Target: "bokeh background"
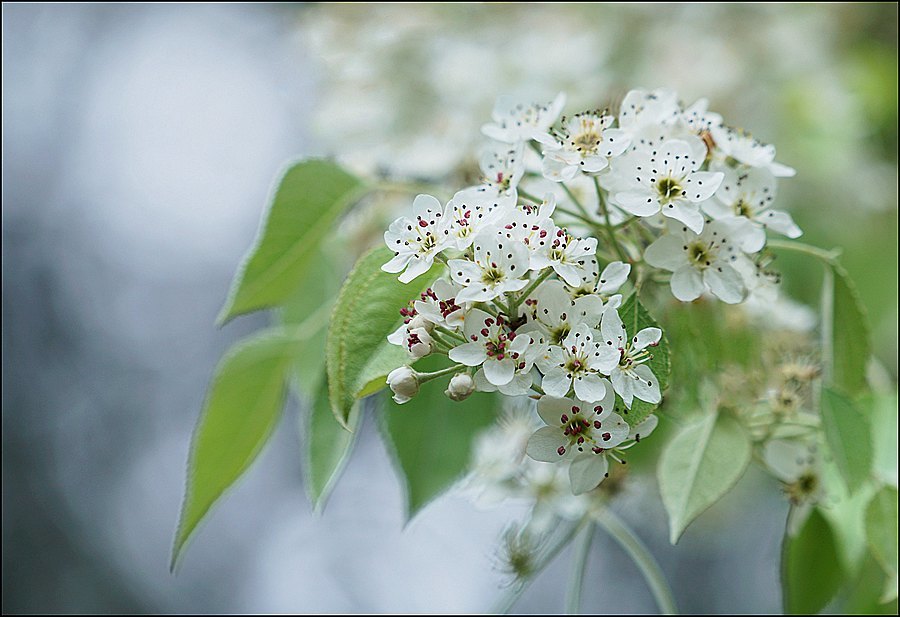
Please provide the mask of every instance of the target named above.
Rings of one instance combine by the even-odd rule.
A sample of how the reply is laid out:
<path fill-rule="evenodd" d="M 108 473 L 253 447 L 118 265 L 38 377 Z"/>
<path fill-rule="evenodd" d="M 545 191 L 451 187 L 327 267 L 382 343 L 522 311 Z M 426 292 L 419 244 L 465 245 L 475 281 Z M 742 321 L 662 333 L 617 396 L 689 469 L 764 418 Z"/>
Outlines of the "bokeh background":
<path fill-rule="evenodd" d="M 485 611 L 498 593 L 497 535 L 524 511 L 520 504 L 481 510 L 456 493 L 440 499 L 404 528 L 402 493 L 371 419 L 324 514 L 313 514 L 302 485 L 298 408 L 291 407 L 260 460 L 201 528 L 176 577 L 167 571 L 190 438 L 214 364 L 231 343 L 267 323 L 266 315 L 246 316 L 218 331 L 213 324 L 240 258 L 252 242 L 273 177 L 286 158 L 331 154 L 360 172 L 412 179 L 451 178 L 470 167 L 495 96 L 505 93 L 548 96 L 563 88 L 569 93 L 568 110 L 614 102 L 632 87 L 673 87 L 689 102 L 706 95 L 714 109 L 778 148 L 778 160 L 799 170 L 779 197 L 815 245 L 844 248 L 844 260 L 869 312 L 877 358 L 897 384 L 897 4 L 709 5 L 3 5 L 3 10 L 2 317 L 2 607 L 4 612 Z M 638 481 L 618 505 L 660 560 L 684 612 L 778 612 L 778 558 L 786 506 L 772 480 L 751 472 L 729 496 L 698 520 L 675 549 L 667 544 L 665 517 L 652 483 Z M 611 542 L 597 535 L 584 600 L 587 611 L 639 612 L 656 610 L 635 569 Z M 568 570 L 564 554 L 526 593 L 517 608 L 527 612 L 560 612 Z M 815 304 L 819 277 L 806 262 L 783 259 L 787 288 L 796 299 Z"/>

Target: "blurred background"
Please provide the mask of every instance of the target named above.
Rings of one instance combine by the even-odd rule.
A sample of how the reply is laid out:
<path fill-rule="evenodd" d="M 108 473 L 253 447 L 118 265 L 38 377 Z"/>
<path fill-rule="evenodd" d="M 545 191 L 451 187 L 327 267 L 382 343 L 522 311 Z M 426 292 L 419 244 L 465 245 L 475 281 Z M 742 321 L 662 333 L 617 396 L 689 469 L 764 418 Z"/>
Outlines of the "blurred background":
<path fill-rule="evenodd" d="M 799 170 L 796 178 L 782 183 L 779 201 L 805 231 L 805 241 L 828 248 L 840 246 L 870 315 L 876 355 L 897 384 L 897 4 L 712 5 L 3 5 L 2 317 L 2 607 L 4 612 L 408 612 L 487 611 L 500 588 L 496 548 L 501 529 L 525 511 L 519 504 L 482 511 L 458 494 L 440 498 L 404 529 L 402 493 L 371 419 L 323 515 L 312 514 L 302 486 L 298 409 L 291 407 L 262 457 L 198 532 L 176 577 L 168 569 L 190 438 L 214 364 L 232 342 L 266 324 L 266 315 L 245 316 L 219 331 L 213 325 L 235 269 L 254 237 L 271 183 L 286 158 L 331 154 L 359 172 L 411 179 L 443 179 L 470 167 L 495 98 L 504 92 L 539 99 L 567 90 L 570 111 L 617 101 L 632 87 L 673 87 L 689 103 L 704 95 L 727 120 L 778 146 L 778 160 Z M 618 505 L 660 560 L 684 612 L 779 612 L 778 556 L 787 507 L 773 481 L 752 470 L 732 493 L 692 525 L 677 548 L 667 545 L 665 515 L 651 479 L 638 480 Z M 584 597 L 586 610 L 612 613 L 656 611 L 640 577 L 616 546 L 597 535 Z M 569 568 L 563 555 L 526 593 L 517 609 L 526 612 L 560 612 Z M 820 281 L 807 262 L 784 259 L 785 286 L 795 298 L 814 305 Z"/>

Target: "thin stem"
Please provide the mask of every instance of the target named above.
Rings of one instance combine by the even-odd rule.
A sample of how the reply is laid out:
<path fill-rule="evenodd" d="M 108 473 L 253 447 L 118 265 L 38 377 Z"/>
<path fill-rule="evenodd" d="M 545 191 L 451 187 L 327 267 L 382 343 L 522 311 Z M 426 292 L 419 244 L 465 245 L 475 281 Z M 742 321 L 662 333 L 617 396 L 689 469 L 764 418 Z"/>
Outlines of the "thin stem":
<path fill-rule="evenodd" d="M 530 283 L 518 296 L 514 301 L 510 308 L 517 310 L 519 303 L 522 299 L 527 299 L 530 294 L 536 289 L 538 285 L 548 278 L 553 272 L 552 268 L 547 268 L 544 273 L 539 276 Z M 510 317 L 515 317 L 515 315 L 510 315 Z"/>
<path fill-rule="evenodd" d="M 442 349 L 444 351 L 448 351 L 456 346 L 451 344 L 445 340 L 436 332 L 432 330 L 431 335 L 432 340 L 440 346 L 439 349 Z"/>
<path fill-rule="evenodd" d="M 830 265 L 835 265 L 837 259 L 841 253 L 840 249 L 834 249 L 829 251 L 810 245 L 803 243 L 786 240 L 769 239 L 767 243 L 768 248 L 782 249 L 804 254 L 817 258 Z"/>
<path fill-rule="evenodd" d="M 638 567 L 646 580 L 660 610 L 664 614 L 678 614 L 677 608 L 666 580 L 661 570 L 646 547 L 641 541 L 616 515 L 606 508 L 602 508 L 594 512 L 594 520 L 609 533 L 629 555 Z"/>
<path fill-rule="evenodd" d="M 517 188 L 517 194 L 520 196 L 537 203 L 542 203 L 543 200 L 524 190 L 520 188 Z"/>
<path fill-rule="evenodd" d="M 614 230 L 610 220 L 608 208 L 596 175 L 593 180 L 598 199 L 600 209 L 603 216 L 609 240 L 621 261 L 628 263 L 629 260 L 616 239 Z"/>
<path fill-rule="evenodd" d="M 560 212 L 569 216 L 571 216 L 587 224 L 593 228 L 599 229 L 597 222 L 581 214 L 560 206 L 555 207 L 555 212 Z"/>
<path fill-rule="evenodd" d="M 581 606 L 581 601 L 585 572 L 595 530 L 593 524 L 587 526 L 579 536 L 576 542 L 572 573 L 569 582 L 569 586 L 566 598 L 566 614 L 579 614 Z"/>
<path fill-rule="evenodd" d="M 466 339 L 460 334 L 442 326 L 436 324 L 435 330 L 445 335 L 458 340 L 462 342 L 466 342 Z"/>
<path fill-rule="evenodd" d="M 450 373 L 465 369 L 466 367 L 460 364 L 456 364 L 456 365 L 430 373 L 417 373 L 417 379 L 420 384 L 427 382 Z"/>
<path fill-rule="evenodd" d="M 831 383 L 833 368 L 833 339 L 834 317 L 834 273 L 829 263 L 824 269 L 824 276 L 822 288 L 821 307 L 821 318 L 822 322 L 821 331 L 822 363 L 822 378 L 820 383 L 825 384 Z M 819 401 L 815 401 L 817 408 Z"/>
<path fill-rule="evenodd" d="M 548 548 L 546 553 L 533 570 L 531 575 L 518 581 L 508 592 L 497 601 L 490 612 L 496 614 L 506 614 L 512 607 L 539 573 L 550 564 L 563 548 L 568 545 L 577 533 L 590 524 L 590 518 L 584 517 L 577 524 L 572 526 L 562 534 L 555 544 Z"/>

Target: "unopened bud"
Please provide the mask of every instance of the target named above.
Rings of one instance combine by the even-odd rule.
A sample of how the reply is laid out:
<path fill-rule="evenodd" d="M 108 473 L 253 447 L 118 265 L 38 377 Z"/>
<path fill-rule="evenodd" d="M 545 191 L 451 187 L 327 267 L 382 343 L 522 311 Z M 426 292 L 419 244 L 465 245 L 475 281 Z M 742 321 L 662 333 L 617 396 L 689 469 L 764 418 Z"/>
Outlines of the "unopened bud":
<path fill-rule="evenodd" d="M 399 404 L 406 403 L 418 393 L 419 389 L 419 385 L 417 373 L 411 367 L 404 365 L 390 372 L 387 377 L 387 383 L 394 393 L 393 400 Z"/>
<path fill-rule="evenodd" d="M 416 329 L 423 329 L 428 332 L 431 332 L 433 329 L 435 324 L 425 318 L 422 315 L 418 314 L 409 322 L 408 327 L 410 331 Z"/>
<path fill-rule="evenodd" d="M 461 401 L 469 397 L 475 389 L 475 385 L 471 376 L 466 373 L 460 373 L 453 376 L 450 381 L 448 388 L 445 392 L 446 396 L 455 401 Z"/>

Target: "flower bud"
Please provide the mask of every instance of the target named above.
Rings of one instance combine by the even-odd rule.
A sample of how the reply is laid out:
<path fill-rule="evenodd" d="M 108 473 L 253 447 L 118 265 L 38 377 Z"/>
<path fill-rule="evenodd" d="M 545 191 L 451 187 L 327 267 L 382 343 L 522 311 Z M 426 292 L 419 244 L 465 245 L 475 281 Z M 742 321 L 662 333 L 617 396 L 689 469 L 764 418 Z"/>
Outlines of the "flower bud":
<path fill-rule="evenodd" d="M 446 396 L 455 401 L 461 401 L 469 397 L 475 389 L 475 385 L 471 376 L 466 373 L 460 373 L 453 376 L 450 381 L 448 388 L 445 392 Z"/>
<path fill-rule="evenodd" d="M 415 360 L 430 354 L 432 351 L 431 337 L 424 328 L 409 329 L 408 344 L 408 348 L 410 353 Z"/>
<path fill-rule="evenodd" d="M 408 329 L 411 331 L 415 329 L 423 329 L 428 332 L 431 332 L 433 329 L 435 324 L 428 320 L 420 314 L 415 315 L 408 325 Z"/>
<path fill-rule="evenodd" d="M 407 402 L 418 393 L 419 385 L 417 373 L 411 367 L 404 365 L 390 372 L 387 377 L 387 383 L 394 394 L 393 398 L 399 405 Z"/>

